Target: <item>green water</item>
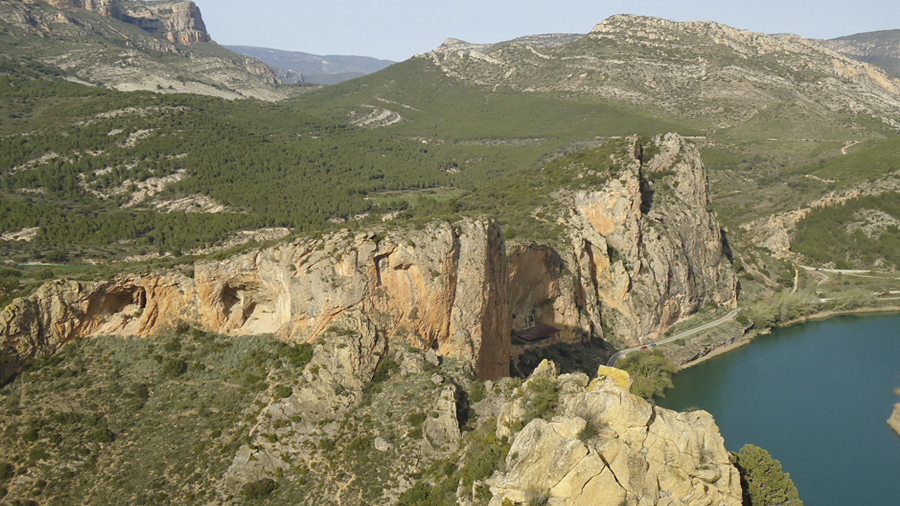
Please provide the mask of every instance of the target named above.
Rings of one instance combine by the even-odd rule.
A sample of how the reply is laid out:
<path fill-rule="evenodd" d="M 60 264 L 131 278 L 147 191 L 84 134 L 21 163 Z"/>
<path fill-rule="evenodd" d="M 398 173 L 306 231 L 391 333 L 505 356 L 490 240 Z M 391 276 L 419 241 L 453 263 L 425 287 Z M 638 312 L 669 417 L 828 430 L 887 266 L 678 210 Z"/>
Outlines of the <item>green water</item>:
<path fill-rule="evenodd" d="M 678 411 L 695 405 L 714 414 L 729 450 L 737 451 L 747 442 L 766 448 L 791 475 L 806 506 L 832 506 L 900 504 L 900 439 L 886 424 L 895 403 L 900 402 L 894 390 L 900 386 L 900 315 L 874 317 L 846 316 L 780 329 L 767 336 L 760 336 L 749 345 L 681 372 L 674 379 L 675 386 L 658 404 Z"/>

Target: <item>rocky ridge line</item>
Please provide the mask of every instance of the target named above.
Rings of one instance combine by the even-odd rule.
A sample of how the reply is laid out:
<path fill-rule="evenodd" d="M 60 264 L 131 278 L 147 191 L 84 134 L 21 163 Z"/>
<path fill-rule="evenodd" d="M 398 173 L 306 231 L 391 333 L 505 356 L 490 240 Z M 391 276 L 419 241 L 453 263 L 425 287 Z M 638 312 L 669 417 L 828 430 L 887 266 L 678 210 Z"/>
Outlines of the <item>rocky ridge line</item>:
<path fill-rule="evenodd" d="M 677 22 L 656 18 L 619 14 L 603 21 L 584 37 L 566 45 L 540 48 L 525 41 L 514 41 L 504 44 L 469 44 L 452 39 L 424 56 L 449 77 L 485 86 L 502 87 L 524 92 L 568 92 L 592 95 L 689 117 L 711 119 L 714 129 L 729 128 L 748 121 L 769 108 L 788 105 L 819 115 L 842 113 L 874 115 L 895 128 L 900 128 L 896 118 L 900 110 L 900 82 L 879 68 L 830 50 L 814 41 L 791 35 L 778 37 L 736 29 L 713 22 Z"/>

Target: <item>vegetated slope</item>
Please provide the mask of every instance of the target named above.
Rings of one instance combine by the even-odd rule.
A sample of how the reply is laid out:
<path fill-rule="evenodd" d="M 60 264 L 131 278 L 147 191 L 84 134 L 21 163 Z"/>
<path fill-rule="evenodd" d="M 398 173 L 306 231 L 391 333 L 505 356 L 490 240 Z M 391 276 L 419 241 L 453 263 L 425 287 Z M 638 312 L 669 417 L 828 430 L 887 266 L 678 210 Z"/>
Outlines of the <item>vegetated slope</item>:
<path fill-rule="evenodd" d="M 820 41 L 823 45 L 857 60 L 869 63 L 880 67 L 895 77 L 900 77 L 900 30 L 886 30 L 862 33 Z"/>
<path fill-rule="evenodd" d="M 32 242 L 2 240 L 6 258 L 60 248 L 69 250 L 71 258 L 93 255 L 108 259 L 124 253 L 181 252 L 216 243 L 239 230 L 275 226 L 317 231 L 328 225 L 329 218 L 345 218 L 369 212 L 389 212 L 396 203 L 365 200 L 367 192 L 451 186 L 454 176 L 439 169 L 448 161 L 438 155 L 442 151 L 408 139 L 392 139 L 388 134 L 336 124 L 274 104 L 193 96 L 119 92 L 69 83 L 49 75 L 45 66 L 13 62 L 4 66 L 1 78 L 6 91 L 0 100 L 3 116 L 2 168 L 0 174 L 3 212 L 2 233 L 33 227 L 42 227 Z"/>
<path fill-rule="evenodd" d="M 741 224 L 764 233 L 770 217 L 809 207 L 836 190 L 861 191 L 859 174 L 872 171 L 865 159 L 891 157 L 888 138 L 897 136 L 900 84 L 881 70 L 826 49 L 817 42 L 793 36 L 772 37 L 706 22 L 681 23 L 634 16 L 613 16 L 584 37 L 539 46 L 525 39 L 495 44 L 471 44 L 451 39 L 434 51 L 362 79 L 298 98 L 297 104 L 325 115 L 330 113 L 371 129 L 375 127 L 435 142 L 505 146 L 542 145 L 549 158 L 567 149 L 588 147 L 599 136 L 620 135 L 624 132 L 649 133 L 663 121 L 668 129 L 696 135 L 711 172 L 713 203 L 727 226 L 735 231 L 734 246 L 767 245 L 743 234 Z M 790 248 L 793 226 L 783 232 L 784 241 L 770 252 L 778 256 L 797 257 Z M 846 169 L 826 178 L 815 174 L 819 164 L 841 166 Z M 881 171 L 873 185 L 890 188 L 893 169 Z"/>
<path fill-rule="evenodd" d="M 76 341 L 55 357 L 33 367 L 0 390 L 0 449 L 0 495 L 8 502 L 33 500 L 58 504 L 285 504 L 501 504 L 504 498 L 556 497 L 571 505 L 611 496 L 620 501 L 663 498 L 673 490 L 692 498 L 684 504 L 740 504 L 741 484 L 712 416 L 702 411 L 681 414 L 656 407 L 628 392 L 629 380 L 625 372 L 606 368 L 594 382 L 584 373 L 557 376 L 554 364 L 544 362 L 528 380 L 505 378 L 496 384 L 474 381 L 465 363 L 401 348 L 385 353 L 379 364 L 356 369 L 346 349 L 355 335 L 338 328 L 314 345 L 288 346 L 260 337 L 231 338 L 184 328 L 159 340 L 107 337 Z"/>
<path fill-rule="evenodd" d="M 335 84 L 381 70 L 396 62 L 363 56 L 343 55 L 331 55 L 323 56 L 300 52 L 248 46 L 223 46 L 232 51 L 255 58 L 270 65 L 283 82 L 305 82 L 319 84 Z"/>
<path fill-rule="evenodd" d="M 109 0 L 87 4 L 93 11 L 78 7 L 81 3 L 42 1 L 0 3 L 0 53 L 12 58 L 28 57 L 59 68 L 69 75 L 87 82 L 123 90 L 149 90 L 163 92 L 184 92 L 233 98 L 252 97 L 274 101 L 288 95 L 288 90 L 276 87 L 277 80 L 269 67 L 257 60 L 230 51 L 211 41 L 196 7 L 190 2 L 138 2 Z M 58 9 L 49 3 L 67 8 Z"/>

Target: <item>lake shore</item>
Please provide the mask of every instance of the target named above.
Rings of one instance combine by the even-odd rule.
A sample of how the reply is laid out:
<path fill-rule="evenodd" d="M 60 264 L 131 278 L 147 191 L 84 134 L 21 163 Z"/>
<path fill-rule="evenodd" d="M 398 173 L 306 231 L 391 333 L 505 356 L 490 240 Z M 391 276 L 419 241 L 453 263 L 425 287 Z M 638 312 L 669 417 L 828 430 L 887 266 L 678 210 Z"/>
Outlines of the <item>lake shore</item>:
<path fill-rule="evenodd" d="M 807 322 L 825 320 L 836 316 L 856 314 L 900 313 L 900 306 L 887 306 L 885 307 L 876 307 L 860 308 L 851 310 L 837 311 L 828 310 L 815 313 L 791 320 L 770 329 L 758 330 L 752 330 L 732 343 L 712 350 L 708 354 L 679 366 L 679 370 L 683 370 L 747 345 L 757 336 L 769 334 L 773 330 Z M 896 430 L 900 435 L 900 407 L 895 413 L 897 426 Z"/>

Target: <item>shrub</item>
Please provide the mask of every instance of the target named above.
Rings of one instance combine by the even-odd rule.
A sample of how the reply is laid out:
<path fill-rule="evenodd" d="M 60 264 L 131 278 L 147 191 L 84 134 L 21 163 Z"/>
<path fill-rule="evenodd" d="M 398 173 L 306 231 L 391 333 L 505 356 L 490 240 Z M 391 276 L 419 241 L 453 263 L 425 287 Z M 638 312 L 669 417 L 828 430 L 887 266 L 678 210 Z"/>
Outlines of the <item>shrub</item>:
<path fill-rule="evenodd" d="M 288 346 L 286 345 L 281 348 L 280 353 L 282 357 L 287 359 L 288 363 L 293 367 L 297 369 L 302 369 L 311 361 L 313 354 L 313 345 L 306 343 Z"/>
<path fill-rule="evenodd" d="M 187 363 L 183 360 L 177 359 L 166 359 L 163 368 L 163 373 L 168 376 L 172 376 L 175 377 L 183 375 L 187 371 L 188 367 Z"/>
<path fill-rule="evenodd" d="M 583 429 L 579 431 L 578 436 L 577 434 L 578 439 L 584 442 L 592 438 L 598 434 L 597 428 L 592 422 L 588 421 Z"/>
<path fill-rule="evenodd" d="M 246 483 L 242 486 L 241 493 L 248 500 L 259 500 L 264 498 L 274 492 L 278 487 L 278 483 L 268 477 L 260 480 Z"/>
<path fill-rule="evenodd" d="M 485 398 L 486 392 L 485 385 L 480 381 L 475 380 L 471 385 L 469 396 L 470 403 L 475 403 L 479 402 Z"/>
<path fill-rule="evenodd" d="M 0 481 L 5 481 L 11 479 L 15 474 L 15 469 L 13 465 L 7 462 L 2 462 L 4 463 L 0 463 Z"/>
<path fill-rule="evenodd" d="M 291 396 L 293 392 L 291 387 L 286 385 L 278 385 L 275 389 L 275 394 L 277 398 L 286 398 Z"/>
<path fill-rule="evenodd" d="M 423 413 L 411 413 L 407 418 L 408 423 L 414 427 L 417 427 L 422 425 L 426 419 L 426 415 Z"/>
<path fill-rule="evenodd" d="M 655 396 L 662 396 L 665 390 L 674 386 L 671 377 L 677 371 L 677 367 L 657 349 L 651 352 L 641 351 L 632 353 L 615 364 L 620 368 L 628 372 L 633 380 L 632 393 L 648 399 Z"/>

